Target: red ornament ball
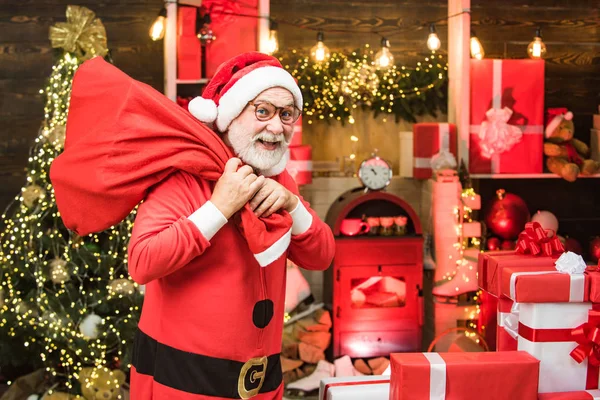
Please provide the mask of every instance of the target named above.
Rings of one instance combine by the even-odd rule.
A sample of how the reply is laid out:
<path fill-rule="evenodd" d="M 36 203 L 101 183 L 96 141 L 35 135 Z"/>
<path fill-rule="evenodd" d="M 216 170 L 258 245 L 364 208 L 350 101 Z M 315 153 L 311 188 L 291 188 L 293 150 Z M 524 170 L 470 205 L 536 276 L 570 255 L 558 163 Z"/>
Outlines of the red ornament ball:
<path fill-rule="evenodd" d="M 600 259 L 600 237 L 595 237 L 590 243 L 590 253 L 596 262 Z"/>
<path fill-rule="evenodd" d="M 500 250 L 501 244 L 501 240 L 495 237 L 492 237 L 487 240 L 487 249 L 490 251 L 495 251 Z"/>
<path fill-rule="evenodd" d="M 491 202 L 485 215 L 485 222 L 488 228 L 496 235 L 507 240 L 516 239 L 523 230 L 530 218 L 530 214 L 527 206 L 524 200 L 518 196 L 510 193 L 506 193 L 503 189 L 497 191 L 497 197 Z"/>
<path fill-rule="evenodd" d="M 504 240 L 501 245 L 501 249 L 504 250 L 515 250 L 516 246 L 516 242 L 511 240 Z"/>
<path fill-rule="evenodd" d="M 572 238 L 566 238 L 564 242 L 565 251 L 568 251 L 581 255 L 583 254 L 583 250 L 581 244 L 576 240 Z"/>

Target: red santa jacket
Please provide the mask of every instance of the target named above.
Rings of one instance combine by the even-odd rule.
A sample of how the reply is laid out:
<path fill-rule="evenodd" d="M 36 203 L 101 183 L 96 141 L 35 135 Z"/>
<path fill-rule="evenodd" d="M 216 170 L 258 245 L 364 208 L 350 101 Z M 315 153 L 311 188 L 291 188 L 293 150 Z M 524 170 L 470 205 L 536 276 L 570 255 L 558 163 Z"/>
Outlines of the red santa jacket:
<path fill-rule="evenodd" d="M 232 218 L 208 241 L 189 217 L 210 199 L 214 184 L 185 172 L 177 172 L 152 189 L 139 208 L 129 247 L 129 270 L 133 280 L 146 285 L 145 299 L 134 352 L 131 380 L 131 400 L 170 399 L 188 400 L 244 398 L 281 399 L 283 390 L 280 357 L 283 322 L 287 257 L 303 268 L 314 270 L 325 270 L 331 263 L 334 253 L 334 240 L 330 229 L 303 200 L 305 231 L 292 236 L 290 245 L 284 255 L 264 268 L 259 265 Z M 286 171 L 276 178 L 298 195 L 297 187 Z"/>

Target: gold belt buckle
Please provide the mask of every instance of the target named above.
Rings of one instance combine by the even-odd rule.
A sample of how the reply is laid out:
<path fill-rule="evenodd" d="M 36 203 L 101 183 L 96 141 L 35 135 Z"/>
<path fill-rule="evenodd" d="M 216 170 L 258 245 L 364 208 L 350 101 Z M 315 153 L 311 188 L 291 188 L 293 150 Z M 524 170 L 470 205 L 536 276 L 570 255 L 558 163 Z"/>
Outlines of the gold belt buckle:
<path fill-rule="evenodd" d="M 238 381 L 238 393 L 242 399 L 248 399 L 258 394 L 264 383 L 267 366 L 267 356 L 251 358 L 245 363 L 241 369 Z M 253 369 L 250 374 L 250 381 L 253 385 L 258 380 L 260 380 L 256 388 L 251 389 L 247 389 L 245 384 L 248 373 L 252 367 L 263 367 L 260 369 Z"/>

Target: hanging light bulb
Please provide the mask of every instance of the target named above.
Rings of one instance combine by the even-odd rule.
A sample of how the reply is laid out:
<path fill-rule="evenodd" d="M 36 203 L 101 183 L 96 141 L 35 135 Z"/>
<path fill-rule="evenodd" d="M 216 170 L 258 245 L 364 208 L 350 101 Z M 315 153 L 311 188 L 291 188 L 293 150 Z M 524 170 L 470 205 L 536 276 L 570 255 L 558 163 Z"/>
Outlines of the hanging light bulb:
<path fill-rule="evenodd" d="M 324 36 L 322 32 L 318 32 L 317 37 L 317 44 L 311 48 L 311 57 L 317 62 L 322 62 L 326 60 L 330 57 L 330 52 L 328 47 L 324 45 L 323 40 L 324 40 Z"/>
<path fill-rule="evenodd" d="M 481 43 L 473 30 L 471 30 L 470 45 L 470 47 L 471 57 L 480 60 L 484 58 L 485 54 L 483 47 Z"/>
<path fill-rule="evenodd" d="M 430 27 L 430 33 L 427 40 L 427 47 L 432 51 L 438 51 L 441 46 L 441 42 L 436 32 L 435 24 L 431 24 Z"/>
<path fill-rule="evenodd" d="M 157 41 L 163 39 L 165 34 L 166 15 L 166 8 L 163 7 L 160 11 L 156 19 L 150 28 L 149 33 L 150 38 L 154 41 Z"/>
<path fill-rule="evenodd" d="M 207 45 L 211 43 L 217 39 L 213 32 L 210 25 L 212 21 L 210 14 L 206 13 L 200 20 L 201 25 L 199 30 L 197 32 L 197 36 L 200 40 L 202 44 L 206 44 Z"/>
<path fill-rule="evenodd" d="M 394 63 L 394 58 L 389 48 L 390 46 L 389 42 L 386 38 L 382 38 L 381 44 L 382 48 L 376 53 L 375 58 L 375 63 L 377 68 L 385 69 L 391 67 Z"/>
<path fill-rule="evenodd" d="M 542 40 L 541 32 L 541 28 L 537 28 L 534 39 L 528 46 L 527 51 L 530 58 L 536 59 L 543 58 L 546 53 L 546 47 Z"/>
<path fill-rule="evenodd" d="M 279 47 L 278 42 L 278 36 L 277 32 L 278 26 L 277 22 L 276 22 L 272 20 L 270 22 L 270 26 L 269 37 L 266 43 L 265 48 L 266 53 L 270 55 L 278 51 Z"/>

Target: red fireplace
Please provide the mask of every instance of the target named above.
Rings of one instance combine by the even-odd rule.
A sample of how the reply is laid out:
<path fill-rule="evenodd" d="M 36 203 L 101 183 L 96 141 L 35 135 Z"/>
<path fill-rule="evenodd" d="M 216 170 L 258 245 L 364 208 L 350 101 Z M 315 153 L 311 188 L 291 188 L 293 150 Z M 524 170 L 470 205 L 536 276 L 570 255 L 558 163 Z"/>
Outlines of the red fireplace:
<path fill-rule="evenodd" d="M 333 321 L 333 358 L 345 355 L 352 357 L 365 357 L 388 356 L 393 352 L 420 351 L 423 319 L 423 308 L 422 285 L 423 275 L 422 256 L 423 242 L 421 224 L 414 210 L 401 198 L 385 192 L 365 192 L 362 187 L 343 193 L 330 207 L 326 219 L 336 238 L 336 254 L 332 267 L 325 273 L 324 300 L 332 307 Z M 344 236 L 340 230 L 343 220 L 354 218 L 385 217 L 404 216 L 407 221 L 405 232 L 397 236 L 382 236 L 378 234 L 354 236 Z"/>

